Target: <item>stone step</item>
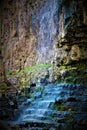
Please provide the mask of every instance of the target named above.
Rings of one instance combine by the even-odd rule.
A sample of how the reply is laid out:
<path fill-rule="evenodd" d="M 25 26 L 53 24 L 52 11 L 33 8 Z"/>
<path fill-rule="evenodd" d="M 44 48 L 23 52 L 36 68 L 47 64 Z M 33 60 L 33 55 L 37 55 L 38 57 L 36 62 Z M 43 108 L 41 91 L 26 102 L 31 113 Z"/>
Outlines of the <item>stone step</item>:
<path fill-rule="evenodd" d="M 87 102 L 87 100 L 86 96 L 82 95 L 77 95 L 79 96 L 75 95 L 71 96 L 68 94 L 66 95 L 60 95 L 55 98 L 55 101 L 67 102 L 71 101 L 70 102 L 76 101 L 74 102 L 81 102 L 79 101 L 83 102 Z"/>
<path fill-rule="evenodd" d="M 52 117 L 64 117 L 70 114 L 70 112 L 68 111 L 61 111 L 53 110 L 49 110 L 51 111 L 46 111 L 46 113 L 45 114 Z"/>
<path fill-rule="evenodd" d="M 71 112 L 67 111 L 60 111 L 48 109 L 30 109 L 30 108 L 26 110 L 24 114 L 27 115 L 27 114 L 32 115 L 34 113 L 35 116 L 41 115 L 40 116 L 46 115 L 47 116 L 51 116 L 51 115 L 56 117 L 61 116 L 61 117 L 65 115 L 67 115 Z"/>
<path fill-rule="evenodd" d="M 44 93 L 47 92 L 59 92 L 64 89 L 61 88 L 63 87 L 54 87 L 52 88 L 46 88 L 44 89 Z"/>
<path fill-rule="evenodd" d="M 46 127 L 48 126 L 42 126 L 44 127 L 40 126 L 39 127 L 37 126 L 28 126 L 26 129 L 25 126 L 22 126 L 22 128 L 17 126 L 17 128 L 19 130 L 58 130 L 54 127 L 52 126 Z M 13 128 L 12 126 L 12 130 L 15 130 L 16 128 L 15 127 Z"/>
<path fill-rule="evenodd" d="M 14 122 L 12 123 L 11 121 L 11 126 L 13 123 L 13 127 L 15 125 L 23 125 L 24 126 L 26 124 L 32 124 L 33 127 L 33 124 L 36 124 L 36 126 L 42 126 L 40 125 L 47 126 L 56 126 L 57 125 L 57 121 L 56 123 L 55 121 L 51 119 L 47 119 L 46 117 L 43 117 L 43 119 L 38 118 L 40 117 L 36 118 L 32 117 L 33 118 L 27 118 L 27 117 L 24 119 L 22 119 L 16 122 Z"/>
<path fill-rule="evenodd" d="M 50 111 L 47 109 L 42 109 L 44 108 L 40 109 L 30 108 L 28 108 L 25 110 L 25 114 L 33 114 L 31 113 L 43 114 L 47 111 Z"/>
<path fill-rule="evenodd" d="M 45 108 L 49 108 L 49 106 L 53 104 L 55 101 L 56 100 L 41 100 L 43 101 L 38 101 L 40 102 L 36 101 L 31 103 L 30 107 L 35 108 L 43 108 L 43 106 L 45 110 Z"/>
<path fill-rule="evenodd" d="M 77 90 L 79 89 L 71 90 L 73 89 L 66 90 L 68 89 L 62 89 L 58 88 L 60 89 L 56 88 L 52 88 L 54 89 L 48 89 L 50 90 L 44 89 L 46 90 L 42 93 L 45 94 L 62 94 L 60 93 L 69 94 L 76 94 L 74 95 L 78 94 L 76 95 L 82 94 L 87 95 L 87 89 L 82 88 L 84 89 L 80 89 L 80 91 Z M 85 90 L 85 91 L 84 92 L 84 90 Z"/>
<path fill-rule="evenodd" d="M 53 94 L 54 95 L 44 95 L 46 96 L 42 95 L 43 100 L 49 100 L 47 101 L 54 100 L 54 102 L 57 96 Z"/>
<path fill-rule="evenodd" d="M 54 119 L 53 119 L 49 116 L 41 114 L 26 114 L 28 115 L 23 115 L 21 121 L 26 121 L 30 120 L 28 121 L 33 120 L 40 120 L 45 121 L 43 120 L 47 121 L 45 120 L 53 121 L 54 123 Z"/>
<path fill-rule="evenodd" d="M 84 85 L 82 84 L 71 84 L 65 83 L 61 83 L 54 86 L 50 87 L 49 86 L 45 87 L 45 91 L 47 92 L 51 92 L 49 91 L 54 92 L 65 91 L 66 92 L 70 90 L 70 91 L 74 90 L 72 91 L 80 90 L 84 88 Z"/>
<path fill-rule="evenodd" d="M 53 95 L 53 98 L 55 94 L 55 97 L 61 96 L 65 96 L 68 95 L 66 96 L 77 95 L 73 93 L 75 92 L 68 90 L 60 90 L 62 91 L 58 91 L 52 92 L 54 91 L 48 91 L 42 94 L 44 95 L 42 95 L 44 99 L 45 96 L 49 96 L 52 97 Z M 78 93 L 78 97 L 80 94 L 81 93 Z"/>
<path fill-rule="evenodd" d="M 54 122 L 55 123 L 48 121 L 42 121 L 38 120 L 38 121 L 33 120 L 32 122 L 32 120 L 29 122 L 21 122 L 18 124 L 19 123 L 15 124 L 12 125 L 11 123 L 11 126 L 12 130 L 18 129 L 19 130 L 57 130 L 57 128 L 59 124 L 57 124 Z"/>
<path fill-rule="evenodd" d="M 84 85 L 82 84 L 75 84 L 63 83 L 59 83 L 61 84 L 57 84 L 55 87 L 59 88 L 62 87 L 60 88 L 69 90 L 70 89 L 71 90 L 80 89 L 84 87 Z"/>
<path fill-rule="evenodd" d="M 30 130 L 46 130 L 48 128 L 44 127 L 42 128 L 40 127 L 31 127 L 27 129 Z"/>
<path fill-rule="evenodd" d="M 38 108 L 38 109 L 33 108 L 29 108 L 27 109 L 26 109 L 24 113 L 27 114 L 33 114 L 31 113 L 40 114 L 45 114 L 49 115 L 47 114 L 57 113 L 59 111 L 48 109 L 49 108 L 45 109 L 41 108 L 43 109 Z"/>
<path fill-rule="evenodd" d="M 50 96 L 55 95 L 56 95 L 56 96 L 60 94 L 60 96 L 62 92 L 60 91 L 57 92 L 56 90 L 56 92 L 48 91 L 44 93 L 43 92 L 43 96 L 50 95 Z"/>

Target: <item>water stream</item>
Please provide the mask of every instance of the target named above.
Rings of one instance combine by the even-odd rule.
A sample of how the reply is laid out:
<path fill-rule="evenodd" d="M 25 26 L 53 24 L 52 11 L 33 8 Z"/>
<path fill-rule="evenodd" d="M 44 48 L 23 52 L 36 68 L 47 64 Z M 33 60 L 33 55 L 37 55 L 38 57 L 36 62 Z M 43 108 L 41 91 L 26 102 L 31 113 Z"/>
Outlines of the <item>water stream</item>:
<path fill-rule="evenodd" d="M 39 95 L 40 92 L 35 90 L 33 94 L 34 94 L 32 98 L 30 99 L 28 99 L 23 103 L 28 105 L 24 105 L 21 113 L 16 121 L 10 121 L 11 125 L 16 126 L 16 125 L 20 126 L 21 125 L 25 128 L 26 123 L 27 125 L 27 126 L 26 130 L 51 130 L 52 127 L 52 130 L 58 130 L 60 123 L 61 125 L 62 130 L 66 130 L 65 123 L 68 115 L 69 116 L 71 120 L 71 115 L 70 113 L 74 110 L 76 112 L 77 112 L 79 107 L 78 104 L 78 102 L 80 106 L 81 105 L 83 104 L 85 98 L 84 95 L 81 95 L 81 89 L 83 89 L 83 86 L 79 84 L 71 84 L 65 83 L 62 83 L 58 84 L 48 84 L 44 86 L 43 92 Z M 78 101 L 81 99 L 83 101 Z M 73 108 L 73 110 L 70 109 Z M 74 105 L 77 104 L 76 106 Z M 56 104 L 56 108 L 55 106 Z M 80 118 L 82 118 L 81 116 Z M 72 105 L 74 106 L 71 106 Z"/>

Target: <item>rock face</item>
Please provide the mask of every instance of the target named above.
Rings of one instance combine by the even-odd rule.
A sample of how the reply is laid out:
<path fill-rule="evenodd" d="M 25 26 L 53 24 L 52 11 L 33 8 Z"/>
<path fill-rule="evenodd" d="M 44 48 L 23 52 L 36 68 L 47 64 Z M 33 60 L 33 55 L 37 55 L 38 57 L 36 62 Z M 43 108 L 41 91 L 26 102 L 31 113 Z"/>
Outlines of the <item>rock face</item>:
<path fill-rule="evenodd" d="M 86 36 L 87 30 L 87 13 L 86 0 L 78 0 L 80 1 L 72 0 L 67 2 L 67 0 L 48 0 L 38 1 L 40 0 L 33 1 L 23 0 L 19 2 L 18 0 L 15 1 L 11 0 L 4 1 L 0 3 L 1 4 L 0 13 L 1 14 L 0 19 L 1 19 L 0 23 L 1 33 L 0 31 L 1 37 L 0 55 L 2 56 L 1 62 L 3 59 L 3 64 L 1 65 L 0 66 L 5 66 L 5 68 L 6 72 L 11 71 L 18 71 L 25 67 L 36 64 L 43 63 L 52 63 L 53 60 L 54 62 L 56 67 L 60 68 L 60 66 L 68 66 L 68 69 L 75 67 L 76 69 L 80 69 L 80 68 L 86 72 L 83 73 L 86 73 L 87 55 L 87 34 Z M 77 66 L 80 65 L 80 67 Z"/>
<path fill-rule="evenodd" d="M 53 48 L 56 41 L 55 37 L 58 35 L 58 1 L 55 0 L 51 1 L 47 0 L 47 1 L 44 0 L 41 2 L 37 0 L 35 2 L 31 1 L 24 0 L 19 2 L 18 0 L 15 1 L 11 0 L 6 0 L 8 1 L 3 1 L 1 4 L 1 24 L 0 22 L 1 30 L 1 54 L 3 57 L 3 61 L 5 65 L 6 69 L 6 71 L 10 70 L 19 70 L 25 67 L 36 64 L 37 63 L 44 63 L 51 62 L 53 58 L 54 50 Z"/>
<path fill-rule="evenodd" d="M 59 31 L 57 47 L 55 48 L 58 48 L 56 56 L 56 57 L 61 60 L 58 60 L 58 65 L 60 64 L 64 65 L 62 64 L 68 65 L 66 64 L 71 64 L 76 61 L 86 60 L 87 58 L 87 49 L 86 51 L 87 45 L 86 46 L 87 38 L 87 34 L 86 36 L 87 28 L 87 20 L 86 22 L 84 14 L 87 13 L 87 9 L 85 8 L 84 10 L 84 4 L 85 0 L 84 2 L 82 1 L 75 1 L 67 2 L 66 0 L 61 4 L 62 8 L 60 11 L 59 16 L 59 30 L 61 31 Z"/>
<path fill-rule="evenodd" d="M 75 74 L 75 72 L 79 74 L 74 75 L 74 77 L 78 77 L 78 81 L 81 81 L 85 83 L 86 81 L 87 76 L 83 73 L 86 73 L 87 67 L 87 34 L 87 18 L 86 20 L 87 14 L 87 8 L 85 4 L 86 1 L 84 0 L 83 2 L 82 0 L 78 1 L 73 0 L 69 1 L 63 0 L 60 5 L 59 14 L 59 28 L 58 41 L 56 45 L 55 46 L 55 60 L 54 60 L 57 67 L 61 69 L 60 70 L 64 71 L 68 70 L 69 73 L 72 69 L 77 70 L 73 73 Z M 72 75 L 67 75 L 70 76 Z M 85 79 L 84 81 L 82 80 Z M 61 74 L 61 71 L 60 72 Z"/>
<path fill-rule="evenodd" d="M 20 1 L 7 0 L 9 1 L 3 1 L 1 7 L 1 26 L 1 39 L 2 49 L 1 47 L 2 52 L 1 52 L 3 57 L 3 61 L 5 65 L 6 69 L 6 71 L 9 70 L 19 70 L 27 66 L 34 64 L 36 60 L 35 61 L 36 55 L 36 47 L 35 42 L 36 44 L 36 39 L 33 31 L 32 30 L 31 24 L 32 18 L 32 13 L 30 5 L 25 2 L 27 2 L 26 0 L 22 1 L 18 2 Z"/>

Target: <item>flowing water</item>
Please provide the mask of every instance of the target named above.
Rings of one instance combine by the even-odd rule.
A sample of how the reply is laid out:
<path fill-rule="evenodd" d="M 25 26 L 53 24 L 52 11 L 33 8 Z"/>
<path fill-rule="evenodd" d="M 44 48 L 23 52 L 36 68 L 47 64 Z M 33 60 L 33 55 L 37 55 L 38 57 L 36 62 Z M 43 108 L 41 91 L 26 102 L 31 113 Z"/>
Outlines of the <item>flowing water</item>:
<path fill-rule="evenodd" d="M 74 102 L 78 102 L 78 98 L 82 98 L 82 100 L 84 100 L 84 96 L 80 96 L 82 95 L 78 92 L 81 91 L 82 86 L 78 84 L 77 85 L 62 83 L 60 84 L 50 84 L 43 86 L 43 92 L 41 93 L 37 91 L 34 91 L 34 93 L 33 98 L 29 99 L 26 100 L 25 104 L 28 104 L 22 108 L 22 111 L 20 115 L 16 121 L 11 121 L 11 125 L 16 126 L 18 125 L 19 127 L 21 124 L 24 129 L 27 124 L 27 128 L 23 130 L 57 130 L 60 126 L 60 123 L 62 128 L 61 130 L 67 130 L 65 126 L 65 122 L 66 118 L 70 113 L 72 111 L 70 106 L 68 104 L 67 109 L 65 108 L 63 109 L 62 107 L 64 107 L 63 104 L 64 103 Z M 59 109 L 59 110 L 55 108 L 55 104 L 58 103 L 57 106 L 58 107 L 63 106 L 60 108 Z M 22 130 L 22 129 L 21 128 L 18 130 Z"/>

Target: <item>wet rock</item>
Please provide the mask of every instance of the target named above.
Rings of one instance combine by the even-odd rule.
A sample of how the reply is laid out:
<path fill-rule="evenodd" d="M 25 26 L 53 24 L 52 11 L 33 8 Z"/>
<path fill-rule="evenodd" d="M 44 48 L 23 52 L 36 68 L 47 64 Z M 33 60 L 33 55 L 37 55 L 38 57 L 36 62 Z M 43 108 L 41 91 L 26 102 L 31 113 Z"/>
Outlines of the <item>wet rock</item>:
<path fill-rule="evenodd" d="M 9 127 L 11 126 L 7 126 L 9 125 L 5 122 L 0 120 L 0 130 L 13 130 Z"/>
<path fill-rule="evenodd" d="M 60 70 L 61 76 L 63 79 L 67 76 L 68 72 L 66 70 L 62 70 L 61 72 Z"/>
<path fill-rule="evenodd" d="M 31 82 L 30 87 L 36 87 L 36 83 L 32 83 Z"/>
<path fill-rule="evenodd" d="M 41 92 L 38 92 L 34 93 L 34 98 L 37 99 L 35 98 L 40 98 L 41 96 Z"/>
<path fill-rule="evenodd" d="M 30 87 L 26 87 L 25 89 L 24 87 L 24 92 L 26 96 L 29 96 L 30 90 L 31 90 Z"/>
<path fill-rule="evenodd" d="M 31 99 L 27 99 L 27 101 L 25 102 L 30 103 L 32 102 L 32 97 Z"/>
<path fill-rule="evenodd" d="M 57 85 L 52 84 L 48 84 L 44 87 L 41 83 L 41 86 L 40 86 L 35 89 L 34 88 L 34 93 L 32 93 L 33 95 L 28 99 L 24 101 L 22 99 L 22 104 L 21 111 L 18 113 L 21 113 L 20 115 L 18 119 L 19 122 L 18 127 L 21 125 L 21 129 L 26 127 L 26 129 L 28 128 L 33 129 L 34 126 L 34 130 L 36 128 L 40 128 L 44 129 L 46 125 L 48 130 L 49 128 L 50 130 L 51 126 L 55 129 L 59 129 L 58 124 L 60 124 L 60 129 L 66 130 L 66 129 L 68 130 L 68 125 L 70 129 L 71 130 L 73 130 L 73 128 L 77 128 L 78 124 L 82 121 L 83 128 L 85 128 L 86 121 L 86 117 L 84 120 L 83 118 L 85 117 L 84 114 L 86 113 L 87 107 L 87 103 L 82 101 L 79 101 L 80 96 L 77 96 L 77 93 L 79 89 L 82 90 L 82 88 L 75 84 L 76 85 L 72 84 L 61 83 L 59 84 L 55 84 Z M 44 88 L 43 94 L 42 95 L 41 90 Z M 72 97 L 72 92 L 76 92 Z M 78 117 L 81 116 L 80 118 Z M 72 126 L 74 125 L 75 127 Z M 22 114 L 21 112 L 23 112 Z M 23 98 L 24 100 L 24 97 Z M 17 120 L 16 121 L 17 123 Z M 14 126 L 15 128 L 15 125 Z M 82 129 L 82 126 L 81 127 Z"/>
<path fill-rule="evenodd" d="M 72 102 L 73 102 L 77 101 L 76 97 L 68 97 L 67 101 Z"/>
<path fill-rule="evenodd" d="M 46 77 L 40 79 L 40 83 L 45 85 L 49 83 Z"/>
<path fill-rule="evenodd" d="M 57 122 L 60 123 L 64 123 L 65 122 L 65 118 L 57 118 Z"/>
<path fill-rule="evenodd" d="M 85 102 L 76 102 L 72 101 L 74 102 L 66 102 L 66 107 L 67 109 L 71 109 L 73 111 L 82 112 L 86 112 L 87 108 L 87 103 Z"/>

